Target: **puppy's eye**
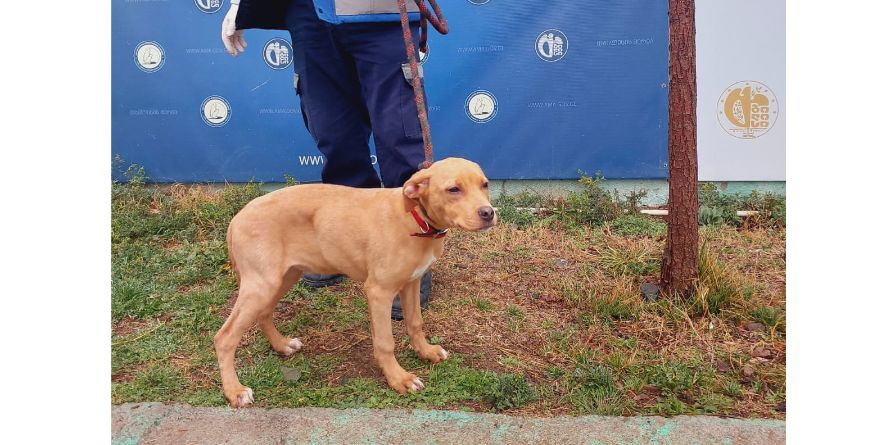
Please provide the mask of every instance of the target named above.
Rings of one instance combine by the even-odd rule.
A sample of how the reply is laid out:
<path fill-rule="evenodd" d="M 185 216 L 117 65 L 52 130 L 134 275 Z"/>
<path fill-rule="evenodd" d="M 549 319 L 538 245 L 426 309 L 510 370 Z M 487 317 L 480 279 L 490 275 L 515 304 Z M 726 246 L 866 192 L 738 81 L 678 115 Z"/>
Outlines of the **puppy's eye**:
<path fill-rule="evenodd" d="M 448 188 L 447 191 L 452 194 L 455 194 L 460 192 L 461 191 L 459 187 L 450 187 L 452 188 Z"/>
<path fill-rule="evenodd" d="M 482 186 L 483 189 L 488 189 L 489 183 L 487 182 L 485 182 Z"/>

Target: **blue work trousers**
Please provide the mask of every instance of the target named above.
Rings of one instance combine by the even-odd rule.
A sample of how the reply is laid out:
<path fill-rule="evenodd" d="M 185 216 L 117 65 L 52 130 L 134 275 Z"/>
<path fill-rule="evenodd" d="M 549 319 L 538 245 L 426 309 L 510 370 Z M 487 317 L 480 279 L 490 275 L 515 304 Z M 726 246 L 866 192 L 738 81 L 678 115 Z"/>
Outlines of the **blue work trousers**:
<path fill-rule="evenodd" d="M 318 19 L 311 0 L 292 0 L 287 12 L 286 23 L 292 39 L 297 91 L 305 124 L 325 159 L 322 172 L 322 182 L 357 187 L 399 187 L 417 170 L 424 159 L 423 144 L 413 90 L 401 66 L 407 61 L 400 22 L 371 22 L 334 25 Z M 381 182 L 372 165 L 369 143 L 370 134 L 374 139 Z M 411 27 L 416 53 L 418 49 L 418 24 L 413 22 Z"/>

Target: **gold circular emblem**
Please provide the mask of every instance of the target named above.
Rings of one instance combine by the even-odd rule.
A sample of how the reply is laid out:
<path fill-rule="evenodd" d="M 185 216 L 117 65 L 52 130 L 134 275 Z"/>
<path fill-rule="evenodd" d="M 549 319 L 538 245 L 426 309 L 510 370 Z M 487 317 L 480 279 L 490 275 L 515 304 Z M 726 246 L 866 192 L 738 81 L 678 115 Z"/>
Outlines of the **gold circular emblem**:
<path fill-rule="evenodd" d="M 722 128 L 728 133 L 738 138 L 747 139 L 753 139 L 765 134 L 776 122 L 779 112 L 777 99 L 773 92 L 765 85 L 759 82 L 748 80 L 737 82 L 726 89 L 719 98 L 718 107 L 718 120 Z"/>

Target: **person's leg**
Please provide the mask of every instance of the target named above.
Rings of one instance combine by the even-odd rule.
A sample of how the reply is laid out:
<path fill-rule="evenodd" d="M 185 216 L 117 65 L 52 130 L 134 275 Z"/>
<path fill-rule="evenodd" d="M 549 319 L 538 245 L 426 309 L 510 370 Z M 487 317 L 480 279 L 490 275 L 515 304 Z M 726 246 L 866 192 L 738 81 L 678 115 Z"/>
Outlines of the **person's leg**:
<path fill-rule="evenodd" d="M 401 66 L 407 61 L 400 22 L 383 22 L 379 23 L 356 23 L 336 26 L 333 32 L 353 58 L 359 78 L 362 96 L 370 118 L 380 172 L 385 187 L 399 187 L 417 171 L 424 158 L 423 143 L 413 89 Z M 418 52 L 418 24 L 413 22 L 412 31 L 414 46 Z"/>
<path fill-rule="evenodd" d="M 332 34 L 330 25 L 317 17 L 311 0 L 292 0 L 287 13 L 287 25 L 292 39 L 294 68 L 298 79 L 296 85 L 305 124 L 325 158 L 322 174 L 322 182 L 357 187 L 380 187 L 380 181 L 372 165 L 368 141 L 370 134 L 370 124 L 369 115 L 361 96 L 360 82 L 353 58 L 337 44 Z"/>
<path fill-rule="evenodd" d="M 297 78 L 296 88 L 305 125 L 325 159 L 321 176 L 323 183 L 369 188 L 381 186 L 378 176 L 372 165 L 368 143 L 371 130 L 369 116 L 361 96 L 361 89 L 354 62 L 350 55 L 335 42 L 329 25 L 317 17 L 311 0 L 292 0 L 287 13 L 287 24 L 293 44 L 293 64 Z M 309 287 L 324 287 L 340 282 L 344 277 L 340 275 L 326 275 L 305 273 L 302 282 Z"/>
<path fill-rule="evenodd" d="M 414 93 L 410 81 L 405 76 L 402 66 L 407 61 L 400 22 L 380 23 L 359 23 L 336 26 L 333 31 L 337 39 L 353 58 L 359 76 L 362 95 L 372 123 L 372 132 L 376 147 L 376 153 L 384 186 L 393 188 L 402 186 L 418 169 L 424 158 L 423 142 Z M 427 307 L 431 293 L 431 274 L 430 269 L 421 279 L 420 305 L 422 309 Z M 400 299 L 398 295 L 393 301 L 392 318 L 399 320 L 404 319 Z M 416 52 L 418 51 L 418 24 L 413 22 L 411 31 Z"/>

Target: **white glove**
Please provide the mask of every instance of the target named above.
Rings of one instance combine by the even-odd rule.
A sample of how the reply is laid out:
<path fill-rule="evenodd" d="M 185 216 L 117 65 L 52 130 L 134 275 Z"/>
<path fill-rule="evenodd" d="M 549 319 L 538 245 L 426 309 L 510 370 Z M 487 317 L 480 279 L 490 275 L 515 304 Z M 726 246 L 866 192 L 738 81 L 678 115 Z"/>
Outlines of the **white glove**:
<path fill-rule="evenodd" d="M 228 53 L 235 57 L 240 53 L 244 52 L 247 45 L 243 37 L 243 30 L 236 30 L 236 25 L 235 21 L 239 6 L 238 4 L 231 4 L 230 8 L 223 20 L 221 31 L 221 37 L 224 45 Z"/>

